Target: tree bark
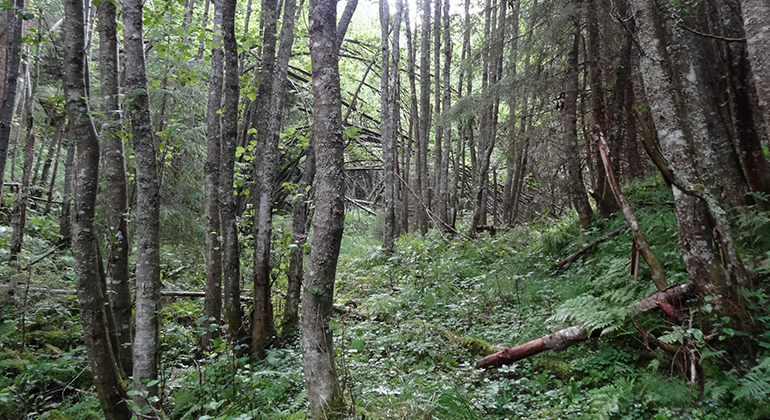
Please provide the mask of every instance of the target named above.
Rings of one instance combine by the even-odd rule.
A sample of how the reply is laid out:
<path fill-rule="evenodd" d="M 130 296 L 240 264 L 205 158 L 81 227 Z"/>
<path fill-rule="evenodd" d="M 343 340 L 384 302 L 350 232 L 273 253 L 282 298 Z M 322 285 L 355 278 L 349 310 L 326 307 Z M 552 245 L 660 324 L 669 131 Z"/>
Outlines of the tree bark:
<path fill-rule="evenodd" d="M 299 319 L 298 312 L 303 281 L 303 267 L 307 234 L 307 226 L 311 189 L 315 177 L 316 169 L 315 159 L 314 136 L 311 136 L 306 155 L 304 171 L 297 188 L 298 194 L 293 203 L 292 224 L 292 243 L 295 247 L 291 249 L 286 299 L 281 333 L 284 338 L 289 337 L 296 333 L 299 326 Z"/>
<path fill-rule="evenodd" d="M 23 174 L 20 191 L 15 195 L 12 213 L 12 221 L 13 231 L 11 239 L 10 256 L 10 261 L 16 261 L 22 249 L 26 219 L 26 214 L 28 198 L 30 194 L 30 180 L 35 150 L 35 135 L 30 125 L 28 130 L 23 165 Z M 32 118 L 31 111 L 27 117 Z"/>
<path fill-rule="evenodd" d="M 335 38 L 336 2 L 329 0 L 310 0 L 309 26 L 314 105 L 313 133 L 316 149 L 317 167 L 315 197 L 316 206 L 312 229 L 311 249 L 306 271 L 306 284 L 303 295 L 303 315 L 301 319 L 301 339 L 305 377 L 311 414 L 314 419 L 341 418 L 344 413 L 343 397 L 335 368 L 333 338 L 329 323 L 332 311 L 334 282 L 344 224 L 344 165 L 341 119 L 341 103 L 338 61 Z"/>
<path fill-rule="evenodd" d="M 421 201 L 429 208 L 418 207 L 417 213 L 418 219 L 418 225 L 423 235 L 427 233 L 428 227 L 428 211 L 430 207 L 430 185 L 428 163 L 428 149 L 431 120 L 430 91 L 430 45 L 431 23 L 431 0 L 424 0 L 421 29 L 420 58 L 420 100 L 419 123 L 419 164 L 416 169 L 418 173 L 418 179 L 420 183 Z"/>
<path fill-rule="evenodd" d="M 61 247 L 69 247 L 71 236 L 71 208 L 72 186 L 72 178 L 75 150 L 75 145 L 68 139 L 67 152 L 65 160 L 64 182 L 62 196 L 62 207 L 60 217 L 59 243 Z"/>
<path fill-rule="evenodd" d="M 272 318 L 272 308 L 270 288 L 270 268 L 269 261 L 271 242 L 273 198 L 273 186 L 278 165 L 279 153 L 278 149 L 280 126 L 283 106 L 284 88 L 287 77 L 288 66 L 294 39 L 294 28 L 296 8 L 296 0 L 285 0 L 280 39 L 280 45 L 270 91 L 269 116 L 266 132 L 264 138 L 260 193 L 259 222 L 257 241 L 263 241 L 257 243 L 257 258 L 265 258 L 264 265 L 258 264 L 254 266 L 261 271 L 255 271 L 255 305 L 263 305 L 261 310 L 255 310 L 254 327 L 252 331 L 252 354 L 262 354 L 266 346 L 275 334 L 275 330 Z M 257 291 L 257 286 L 262 287 L 262 292 Z"/>
<path fill-rule="evenodd" d="M 118 132 L 122 128 L 118 69 L 119 65 L 116 5 L 110 1 L 97 5 L 100 43 L 101 108 L 105 115 L 105 120 L 102 129 L 104 152 L 103 157 L 105 208 L 107 228 L 107 285 L 120 346 L 118 350 L 119 358 L 118 362 L 127 376 L 133 371 L 131 319 L 132 317 L 132 305 L 129 284 L 129 266 L 128 255 L 129 247 L 127 225 L 127 185 L 125 156 L 123 140 Z"/>
<path fill-rule="evenodd" d="M 135 390 L 139 392 L 136 399 L 138 405 L 143 408 L 149 404 L 148 399 L 158 395 L 158 385 L 147 385 L 158 379 L 159 343 L 160 273 L 159 236 L 159 183 L 156 154 L 147 87 L 143 33 L 143 2 L 139 0 L 126 0 L 122 5 L 124 49 L 127 64 L 125 74 L 128 111 L 131 121 L 136 170 L 137 203 L 136 208 L 137 235 L 136 244 L 136 267 L 135 332 L 133 352 L 133 377 Z"/>
<path fill-rule="evenodd" d="M 759 104 L 767 129 L 770 130 L 770 3 L 766 0 L 741 0 L 741 5 L 749 59 L 756 86 Z"/>
<path fill-rule="evenodd" d="M 222 131 L 219 191 L 222 240 L 222 263 L 224 282 L 224 302 L 223 307 L 224 317 L 231 339 L 235 338 L 241 329 L 242 310 L 238 298 L 240 294 L 240 254 L 238 232 L 236 221 L 236 203 L 233 190 L 235 169 L 235 155 L 237 147 L 239 90 L 238 47 L 235 35 L 235 17 L 237 0 L 223 0 L 223 9 L 222 26 L 225 57 L 224 100 L 222 119 Z"/>
<path fill-rule="evenodd" d="M 684 44 L 670 42 L 665 20 L 654 0 L 635 0 L 634 5 L 640 45 L 646 51 L 640 60 L 641 71 L 654 122 L 665 158 L 661 157 L 652 160 L 671 178 L 678 223 L 680 245 L 687 270 L 702 295 L 714 295 L 718 304 L 734 321 L 737 327 L 749 331 L 753 329 L 753 323 L 739 291 L 747 282 L 746 271 L 735 250 L 724 212 L 709 193 L 706 186 L 700 183 L 692 157 L 694 144 L 700 144 L 694 135 L 703 135 L 699 127 L 691 126 L 702 123 L 705 117 L 689 114 L 700 110 L 684 103 L 697 102 L 698 97 L 692 94 L 693 88 L 685 85 L 696 81 L 692 71 L 683 74 L 681 70 L 691 68 L 683 52 Z M 716 237 L 710 227 L 709 215 L 713 218 L 718 234 Z M 641 132 L 649 132 L 649 128 L 643 128 Z"/>
<path fill-rule="evenodd" d="M 13 118 L 16 108 L 17 85 L 19 76 L 22 29 L 23 22 L 22 17 L 24 6 L 24 0 L 14 0 L 11 8 L 7 11 L 6 28 L 5 77 L 2 92 L 2 101 L 0 105 L 0 207 L 2 207 L 2 191 L 5 178 L 5 171 Z"/>
<path fill-rule="evenodd" d="M 272 225 L 273 189 L 278 158 L 277 142 L 278 138 L 270 129 L 270 123 L 274 110 L 272 109 L 276 51 L 277 12 L 277 0 L 262 0 L 262 9 L 263 43 L 261 79 L 257 96 L 257 111 L 254 125 L 256 132 L 260 157 L 256 169 L 257 195 L 258 199 L 254 259 L 253 286 L 255 300 L 252 321 L 252 338 L 250 351 L 257 359 L 264 358 L 264 352 L 275 334 L 271 296 L 270 259 Z"/>
<path fill-rule="evenodd" d="M 210 331 L 211 324 L 220 325 L 222 306 L 222 235 L 220 222 L 219 193 L 219 175 L 221 160 L 221 137 L 220 114 L 222 95 L 224 53 L 222 47 L 222 40 L 223 0 L 214 0 L 213 39 L 212 38 L 211 67 L 209 78 L 209 91 L 206 121 L 207 127 L 207 152 L 204 167 L 204 217 L 205 241 L 205 285 L 206 297 L 204 303 L 204 315 L 208 319 L 203 323 L 206 333 L 201 338 L 201 349 L 206 350 L 210 348 L 212 339 L 219 335 L 214 331 Z"/>
<path fill-rule="evenodd" d="M 69 138 L 76 141 L 77 147 L 75 190 L 76 221 L 73 228 L 72 252 L 75 263 L 75 272 L 78 277 L 77 286 L 84 339 L 96 389 L 106 419 L 130 419 L 133 415 L 126 402 L 128 396 L 122 382 L 107 330 L 106 299 L 102 294 L 94 221 L 98 180 L 99 144 L 95 128 L 91 119 L 86 96 L 83 53 L 85 48 L 84 16 L 83 3 L 77 0 L 66 0 L 65 6 L 64 46 L 65 54 L 63 75 L 66 101 L 66 112 L 69 118 Z"/>

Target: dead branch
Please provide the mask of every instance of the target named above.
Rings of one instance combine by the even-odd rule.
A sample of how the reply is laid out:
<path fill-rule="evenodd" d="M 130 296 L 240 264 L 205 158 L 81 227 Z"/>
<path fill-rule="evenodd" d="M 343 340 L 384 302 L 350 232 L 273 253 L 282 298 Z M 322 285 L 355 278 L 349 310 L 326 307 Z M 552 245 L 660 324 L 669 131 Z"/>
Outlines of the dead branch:
<path fill-rule="evenodd" d="M 576 252 L 567 257 L 561 261 L 556 265 L 556 269 L 568 268 L 571 264 L 577 260 L 580 256 L 588 251 L 598 244 L 605 241 L 610 238 L 618 235 L 624 228 L 622 227 L 603 235 L 594 241 L 590 243 L 584 245 Z"/>
<path fill-rule="evenodd" d="M 475 365 L 477 369 L 498 367 L 515 362 L 547 350 L 562 351 L 575 344 L 588 339 L 588 331 L 581 326 L 577 325 L 553 333 L 521 345 L 503 350 L 478 360 Z M 671 302 L 682 299 L 694 293 L 696 287 L 691 283 L 672 286 L 651 295 L 624 308 L 630 312 L 646 311 L 658 307 L 658 301 Z"/>

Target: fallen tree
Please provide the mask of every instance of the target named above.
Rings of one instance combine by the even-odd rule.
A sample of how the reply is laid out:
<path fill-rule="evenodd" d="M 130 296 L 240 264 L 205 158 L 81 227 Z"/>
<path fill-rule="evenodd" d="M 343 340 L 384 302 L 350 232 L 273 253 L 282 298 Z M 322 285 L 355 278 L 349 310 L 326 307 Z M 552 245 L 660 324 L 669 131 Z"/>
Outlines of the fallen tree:
<path fill-rule="evenodd" d="M 594 241 L 590 243 L 584 245 L 576 252 L 572 254 L 556 264 L 556 269 L 568 268 L 572 263 L 576 261 L 579 257 L 591 249 L 596 245 L 607 240 L 612 237 L 616 236 L 625 228 L 623 227 L 617 229 L 603 235 Z"/>
<path fill-rule="evenodd" d="M 589 333 L 581 325 L 566 328 L 516 347 L 506 348 L 501 351 L 485 357 L 478 360 L 475 365 L 477 369 L 498 367 L 509 364 L 548 350 L 562 351 L 577 343 L 584 341 L 589 337 Z M 672 286 L 654 293 L 649 296 L 635 302 L 625 308 L 630 312 L 645 312 L 657 307 L 662 307 L 667 315 L 674 302 L 690 297 L 695 291 L 695 284 L 689 283 L 681 285 Z"/>

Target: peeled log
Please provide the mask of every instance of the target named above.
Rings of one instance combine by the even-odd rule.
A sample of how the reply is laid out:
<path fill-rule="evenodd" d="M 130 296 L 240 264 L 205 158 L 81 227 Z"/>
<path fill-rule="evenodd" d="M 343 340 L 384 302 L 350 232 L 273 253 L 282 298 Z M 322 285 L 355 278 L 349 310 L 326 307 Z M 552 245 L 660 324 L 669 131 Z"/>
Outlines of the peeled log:
<path fill-rule="evenodd" d="M 477 369 L 495 367 L 499 367 L 531 356 L 547 350 L 561 351 L 576 343 L 580 342 L 589 337 L 587 331 L 580 326 L 572 326 L 513 348 L 507 348 L 499 352 L 478 360 L 475 366 Z"/>
<path fill-rule="evenodd" d="M 580 326 L 573 326 L 512 348 L 508 348 L 478 360 L 475 366 L 478 369 L 500 367 L 548 350 L 562 351 L 575 344 L 583 341 L 588 338 L 588 332 Z M 626 306 L 626 310 L 643 312 L 660 306 L 658 302 L 670 303 L 689 296 L 695 292 L 695 286 L 691 283 L 672 286 L 657 292 L 630 305 Z"/>

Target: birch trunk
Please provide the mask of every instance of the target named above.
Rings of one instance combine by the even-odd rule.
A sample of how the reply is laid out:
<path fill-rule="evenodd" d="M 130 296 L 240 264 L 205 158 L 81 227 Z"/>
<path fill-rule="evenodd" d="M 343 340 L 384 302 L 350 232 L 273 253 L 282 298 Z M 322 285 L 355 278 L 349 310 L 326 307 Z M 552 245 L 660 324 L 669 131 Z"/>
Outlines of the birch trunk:
<path fill-rule="evenodd" d="M 102 133 L 104 150 L 103 157 L 105 209 L 107 226 L 107 285 L 120 346 L 118 350 L 119 358 L 118 362 L 126 376 L 131 374 L 133 369 L 131 320 L 132 316 L 132 304 L 129 285 L 129 268 L 128 255 L 129 247 L 127 225 L 127 183 L 125 157 L 123 140 L 118 132 L 122 128 L 118 71 L 119 67 L 117 28 L 117 12 L 115 3 L 105 2 L 97 6 L 100 43 L 101 108 L 105 115 L 105 121 L 102 127 Z"/>
<path fill-rule="evenodd" d="M 135 390 L 139 392 L 136 399 L 138 406 L 143 407 L 149 405 L 149 399 L 158 395 L 158 385 L 147 385 L 158 379 L 159 344 L 160 274 L 159 236 L 159 179 L 157 170 L 156 147 L 154 142 L 147 86 L 143 32 L 143 0 L 126 0 L 122 6 L 124 48 L 126 60 L 130 65 L 125 67 L 125 74 L 128 111 L 131 121 L 136 170 L 137 203 L 136 208 L 137 237 L 136 242 L 136 267 L 135 332 L 133 354 L 133 377 Z"/>
<path fill-rule="evenodd" d="M 65 50 L 64 69 L 64 80 L 66 103 L 66 112 L 69 118 L 69 138 L 76 141 L 77 149 L 75 188 L 75 204 L 77 217 L 73 229 L 72 251 L 75 264 L 75 272 L 78 276 L 77 287 L 83 330 L 83 335 L 97 393 L 106 419 L 113 420 L 129 420 L 133 415 L 126 402 L 128 396 L 122 382 L 107 330 L 106 299 L 102 294 L 96 238 L 94 232 L 94 220 L 98 180 L 99 142 L 89 111 L 85 86 L 83 54 L 85 43 L 83 2 L 76 0 L 66 0 L 65 5 L 64 46 Z"/>

